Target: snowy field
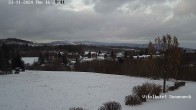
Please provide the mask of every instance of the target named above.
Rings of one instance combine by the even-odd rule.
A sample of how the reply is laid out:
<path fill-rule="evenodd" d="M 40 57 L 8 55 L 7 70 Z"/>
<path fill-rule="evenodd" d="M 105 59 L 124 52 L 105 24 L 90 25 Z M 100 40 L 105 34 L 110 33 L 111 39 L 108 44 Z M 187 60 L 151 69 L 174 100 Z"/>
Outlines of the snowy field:
<path fill-rule="evenodd" d="M 82 107 L 89 110 L 96 110 L 104 103 L 108 101 L 115 101 L 120 102 L 122 106 L 122 110 L 195 110 L 196 106 L 196 83 L 192 82 L 188 82 L 185 87 L 181 87 L 181 88 L 175 91 L 164 94 L 162 95 L 191 95 L 191 99 L 168 99 L 170 98 L 163 99 L 159 99 L 149 100 L 141 105 L 137 106 L 125 106 L 124 101 L 125 96 L 131 94 L 133 86 L 140 85 L 146 82 L 152 82 L 158 84 L 162 84 L 162 80 L 153 80 L 142 78 L 114 75 L 98 74 L 94 73 L 74 72 L 59 72 L 37 71 L 27 71 L 16 75 L 14 74 L 0 76 L 0 110 L 69 110 L 70 107 Z M 170 86 L 173 82 L 167 82 Z"/>
<path fill-rule="evenodd" d="M 26 65 L 27 64 L 32 65 L 33 63 L 38 61 L 38 57 L 23 57 L 22 59 Z"/>

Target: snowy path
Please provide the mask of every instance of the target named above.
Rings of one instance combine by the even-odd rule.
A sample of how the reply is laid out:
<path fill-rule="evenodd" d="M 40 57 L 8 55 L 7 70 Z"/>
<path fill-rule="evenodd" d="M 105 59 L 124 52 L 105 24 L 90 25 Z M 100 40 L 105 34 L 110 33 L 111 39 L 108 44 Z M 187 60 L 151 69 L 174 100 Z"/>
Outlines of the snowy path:
<path fill-rule="evenodd" d="M 0 75 L 0 110 L 67 110 L 71 107 L 81 107 L 85 108 L 89 110 L 97 110 L 104 102 L 111 101 L 116 101 L 121 103 L 123 110 L 151 110 L 155 109 L 164 110 L 195 110 L 196 106 L 196 83 L 190 82 L 185 86 L 176 91 L 167 93 L 166 95 L 191 95 L 192 99 L 162 99 L 150 100 L 146 102 L 139 106 L 132 107 L 124 105 L 124 98 L 131 93 L 133 86 L 141 84 L 145 82 L 153 82 L 158 84 L 162 84 L 162 80 L 151 80 L 143 78 L 129 77 L 125 76 L 113 75 L 99 74 L 93 73 L 71 72 L 58 72 L 36 71 L 26 71 L 25 73 L 21 73 L 17 75 L 13 74 L 9 75 Z M 172 84 L 169 81 L 168 84 Z"/>

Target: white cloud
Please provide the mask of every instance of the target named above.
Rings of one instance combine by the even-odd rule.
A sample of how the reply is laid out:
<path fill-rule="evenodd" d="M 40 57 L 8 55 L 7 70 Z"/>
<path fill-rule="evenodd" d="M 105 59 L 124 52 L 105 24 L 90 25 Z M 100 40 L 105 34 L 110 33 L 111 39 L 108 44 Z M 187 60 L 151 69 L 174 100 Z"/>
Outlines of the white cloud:
<path fill-rule="evenodd" d="M 60 6 L 59 9 L 73 11 L 77 12 L 82 11 L 88 10 L 89 11 L 93 11 L 94 9 L 94 4 L 86 4 L 82 1 L 76 0 L 72 0 L 72 1 L 68 3 L 65 5 Z"/>
<path fill-rule="evenodd" d="M 175 15 L 180 16 L 192 15 L 196 15 L 196 10 L 195 3 L 196 5 L 196 0 L 180 0 L 176 7 L 175 7 L 174 11 Z"/>
<path fill-rule="evenodd" d="M 155 37 L 165 35 L 166 33 L 178 36 L 180 41 L 186 45 L 188 41 L 192 41 L 192 46 L 196 39 L 195 37 L 196 35 L 196 24 L 195 7 L 191 4 L 194 4 L 195 0 L 67 0 L 65 5 L 30 5 L 26 6 L 22 5 L 9 5 L 4 1 L 0 1 L 0 37 L 14 37 L 39 41 L 62 40 L 93 40 L 113 42 L 121 42 L 144 43 L 154 39 Z M 181 41 L 186 41 L 185 43 Z"/>

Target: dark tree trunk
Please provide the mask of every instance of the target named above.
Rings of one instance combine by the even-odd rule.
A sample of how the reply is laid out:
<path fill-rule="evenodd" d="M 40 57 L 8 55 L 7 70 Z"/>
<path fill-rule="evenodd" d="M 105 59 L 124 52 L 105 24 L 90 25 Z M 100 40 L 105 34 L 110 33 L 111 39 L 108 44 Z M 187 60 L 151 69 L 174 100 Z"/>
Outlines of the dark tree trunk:
<path fill-rule="evenodd" d="M 166 83 L 166 79 L 167 79 L 166 75 L 164 75 L 163 86 L 163 93 L 165 93 Z"/>

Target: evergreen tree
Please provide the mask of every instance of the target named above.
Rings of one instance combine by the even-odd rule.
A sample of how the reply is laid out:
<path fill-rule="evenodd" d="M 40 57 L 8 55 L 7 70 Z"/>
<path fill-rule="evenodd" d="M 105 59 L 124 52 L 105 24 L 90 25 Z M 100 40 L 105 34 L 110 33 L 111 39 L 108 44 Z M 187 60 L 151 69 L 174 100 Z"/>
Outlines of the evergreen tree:
<path fill-rule="evenodd" d="M 58 58 L 62 58 L 62 55 L 60 51 L 58 53 Z"/>
<path fill-rule="evenodd" d="M 144 55 L 145 53 L 145 52 L 142 48 L 139 53 L 139 55 Z"/>
<path fill-rule="evenodd" d="M 7 43 L 3 43 L 1 47 L 4 53 L 5 58 L 8 59 L 10 58 L 9 49 L 8 45 L 5 44 Z"/>
<path fill-rule="evenodd" d="M 75 60 L 76 59 L 75 67 L 78 68 L 80 64 L 80 61 L 79 56 L 76 56 Z"/>
<path fill-rule="evenodd" d="M 113 49 L 111 52 L 111 57 L 114 61 L 116 57 L 116 55 L 114 51 Z"/>
<path fill-rule="evenodd" d="M 15 57 L 12 58 L 11 63 L 12 69 L 14 69 L 19 68 L 23 70 L 21 71 L 25 71 L 24 61 L 22 59 L 19 53 L 17 52 L 15 56 Z"/>
<path fill-rule="evenodd" d="M 102 53 L 100 49 L 98 52 L 98 56 Z"/>
<path fill-rule="evenodd" d="M 108 55 L 107 57 L 107 54 L 104 54 L 104 59 L 107 59 Z"/>
<path fill-rule="evenodd" d="M 128 52 L 126 51 L 124 51 L 124 58 L 127 58 L 128 56 Z"/>
<path fill-rule="evenodd" d="M 64 54 L 62 57 L 62 61 L 64 65 L 67 65 L 68 64 L 68 60 L 66 56 Z"/>
<path fill-rule="evenodd" d="M 41 54 L 40 53 L 38 60 L 39 64 L 41 64 L 41 65 L 45 63 L 45 59 L 43 55 Z"/>
<path fill-rule="evenodd" d="M 50 56 L 48 52 L 45 52 L 44 55 L 45 60 L 48 61 L 50 60 L 49 57 Z"/>
<path fill-rule="evenodd" d="M 11 67 L 9 62 L 9 58 L 10 54 L 9 56 L 9 50 L 8 46 L 4 43 L 0 46 L 0 70 L 6 72 L 5 74 L 7 74 L 7 72 L 11 70 Z"/>
<path fill-rule="evenodd" d="M 10 65 L 9 61 L 6 57 L 6 56 L 5 52 L 1 49 L 0 50 L 0 69 L 1 71 L 5 71 L 6 72 L 10 70 Z"/>
<path fill-rule="evenodd" d="M 89 51 L 88 56 L 88 58 L 91 58 L 92 57 L 91 52 L 92 51 Z"/>

